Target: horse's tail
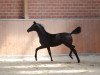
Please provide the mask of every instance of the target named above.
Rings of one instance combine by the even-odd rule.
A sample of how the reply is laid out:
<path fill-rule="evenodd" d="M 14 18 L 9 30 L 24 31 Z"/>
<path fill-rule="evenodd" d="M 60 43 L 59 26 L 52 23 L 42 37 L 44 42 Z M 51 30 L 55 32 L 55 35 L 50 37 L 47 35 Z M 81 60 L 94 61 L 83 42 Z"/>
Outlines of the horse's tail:
<path fill-rule="evenodd" d="M 78 27 L 72 31 L 71 34 L 77 34 L 81 32 L 81 27 Z"/>

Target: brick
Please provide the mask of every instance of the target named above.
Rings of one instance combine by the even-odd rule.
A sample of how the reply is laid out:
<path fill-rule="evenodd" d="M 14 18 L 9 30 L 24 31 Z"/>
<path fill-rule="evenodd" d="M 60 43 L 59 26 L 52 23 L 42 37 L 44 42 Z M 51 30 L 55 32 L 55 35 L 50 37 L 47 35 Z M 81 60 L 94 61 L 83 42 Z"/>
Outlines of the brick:
<path fill-rule="evenodd" d="M 29 18 L 34 18 L 32 17 L 37 18 L 59 18 L 57 17 L 62 18 L 70 18 L 68 17 L 76 18 L 74 17 L 78 18 L 77 17 L 81 18 L 85 17 L 83 18 L 87 17 L 85 18 L 89 17 L 87 18 L 92 17 L 100 17 L 100 0 L 28 0 L 28 12 Z M 4 19 L 4 16 L 7 18 L 6 16 L 11 16 L 10 12 L 11 13 L 19 13 L 15 15 L 18 17 L 15 17 L 14 15 L 14 18 L 22 18 L 24 14 L 23 11 L 24 7 L 24 3 L 23 5 L 24 1 L 22 0 L 0 0 L 0 9 L 1 7 L 0 13 L 6 12 L 4 13 L 9 13 L 7 14 L 3 15 L 0 14 L 0 16 L 3 16 Z M 87 13 L 92 13 L 91 15 Z M 66 17 L 66 13 L 68 13 L 67 15 Z M 13 17 L 13 16 L 11 17 L 12 19 Z M 35 13 L 37 14 L 34 14 Z"/>
<path fill-rule="evenodd" d="M 94 14 L 87 16 L 89 15 L 86 15 L 86 13 L 89 14 L 88 13 L 92 12 L 96 12 L 94 13 L 98 12 L 97 9 L 98 11 L 100 4 L 100 3 L 95 2 L 97 1 L 95 0 L 86 0 L 88 1 L 84 0 L 79 1 L 81 0 L 42 0 L 43 1 L 41 4 L 41 0 L 36 0 L 38 1 L 35 0 L 32 0 L 32 3 L 31 0 L 29 0 L 29 5 L 32 5 L 28 7 L 30 7 L 34 6 L 38 8 L 36 8 L 35 7 L 35 10 L 31 8 L 30 10 L 29 8 L 29 12 L 32 12 L 30 13 L 35 12 L 40 13 L 45 12 L 45 16 L 42 16 L 42 14 L 37 15 L 40 16 L 44 17 L 43 18 L 48 15 L 49 12 L 49 16 L 48 17 L 52 18 L 50 17 L 54 18 L 58 16 L 59 18 L 62 17 L 62 18 L 65 17 L 63 18 L 67 17 L 66 18 L 71 16 L 72 17 L 80 17 L 80 18 L 84 16 L 85 17 L 89 16 L 87 17 L 92 17 L 93 15 Z M 66 14 L 70 16 L 67 16 L 62 12 L 69 13 L 71 14 Z M 38 9 L 38 11 L 41 10 L 41 11 L 41 12 L 37 12 L 37 10 L 36 9 Z M 41 9 L 45 9 L 45 11 L 43 11 Z M 59 13 L 58 15 L 57 13 L 55 14 L 56 11 L 57 12 Z M 78 16 L 76 15 L 81 14 Z M 34 5 L 34 1 L 35 1 L 35 3 Z M 60 13 L 62 13 L 60 14 L 62 15 L 59 15 Z M 99 0 L 96 0 L 99 1 L 100 2 Z M 95 10 L 96 8 L 97 10 Z M 97 8 L 98 6 L 98 9 Z M 32 11 L 33 10 L 35 11 Z"/>
<path fill-rule="evenodd" d="M 0 14 L 0 18 L 20 18 L 21 17 L 22 19 L 21 15 L 22 17 L 23 9 L 23 0 L 0 0 L 0 6 L 2 9 L 1 8 L 0 13 L 4 13 L 4 15 Z M 20 13 L 15 15 L 16 12 Z M 13 13 L 13 14 L 12 15 L 12 13 Z"/>

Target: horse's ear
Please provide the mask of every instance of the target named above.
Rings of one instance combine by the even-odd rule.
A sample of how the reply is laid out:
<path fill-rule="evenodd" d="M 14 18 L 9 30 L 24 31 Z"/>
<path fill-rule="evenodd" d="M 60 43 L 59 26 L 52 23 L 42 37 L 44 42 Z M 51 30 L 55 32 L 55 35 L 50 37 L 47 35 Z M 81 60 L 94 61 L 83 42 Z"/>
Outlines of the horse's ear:
<path fill-rule="evenodd" d="M 36 24 L 35 20 L 33 23 Z"/>

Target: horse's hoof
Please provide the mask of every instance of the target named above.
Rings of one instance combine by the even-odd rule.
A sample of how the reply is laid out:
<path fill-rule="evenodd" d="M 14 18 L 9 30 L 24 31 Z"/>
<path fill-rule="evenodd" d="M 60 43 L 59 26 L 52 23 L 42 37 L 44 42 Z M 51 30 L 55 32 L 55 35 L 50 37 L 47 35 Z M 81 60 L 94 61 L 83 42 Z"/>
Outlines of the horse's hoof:
<path fill-rule="evenodd" d="M 71 59 L 73 59 L 73 57 L 71 55 Z"/>
<path fill-rule="evenodd" d="M 51 61 L 53 61 L 52 59 Z"/>
<path fill-rule="evenodd" d="M 70 55 L 69 55 L 72 60 L 74 58 Z"/>
<path fill-rule="evenodd" d="M 35 59 L 36 61 L 38 60 L 36 59 Z"/>
<path fill-rule="evenodd" d="M 80 63 L 80 60 L 77 62 Z"/>
<path fill-rule="evenodd" d="M 37 61 L 37 58 L 34 59 Z"/>

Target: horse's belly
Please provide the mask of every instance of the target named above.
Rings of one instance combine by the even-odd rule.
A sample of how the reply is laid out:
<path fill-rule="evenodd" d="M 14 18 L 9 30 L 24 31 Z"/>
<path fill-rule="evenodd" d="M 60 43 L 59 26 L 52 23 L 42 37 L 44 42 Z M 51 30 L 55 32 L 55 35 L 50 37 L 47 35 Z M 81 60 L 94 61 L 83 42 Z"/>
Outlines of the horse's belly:
<path fill-rule="evenodd" d="M 58 42 L 53 42 L 49 43 L 51 47 L 53 47 L 61 45 L 63 43 L 56 41 Z"/>

